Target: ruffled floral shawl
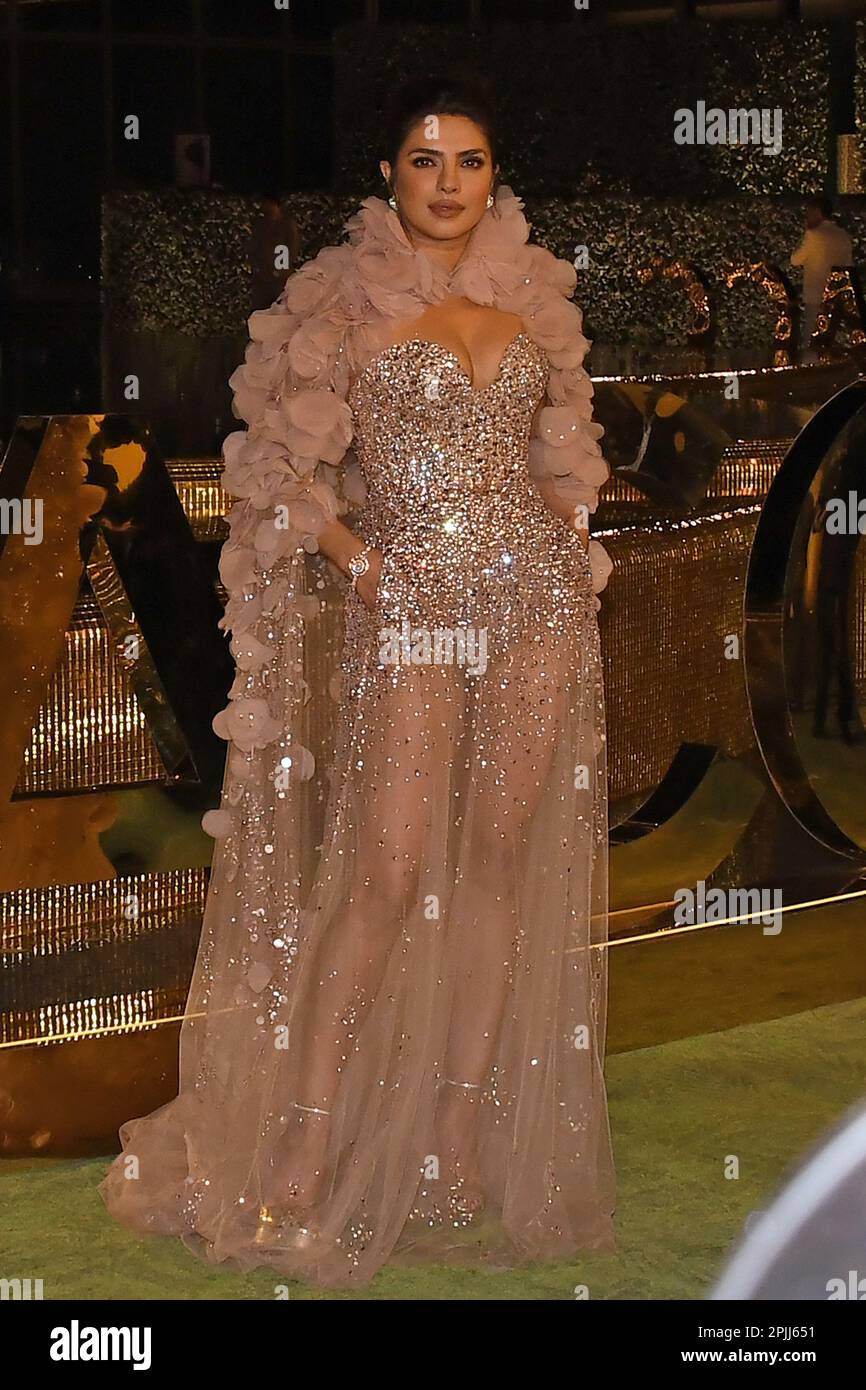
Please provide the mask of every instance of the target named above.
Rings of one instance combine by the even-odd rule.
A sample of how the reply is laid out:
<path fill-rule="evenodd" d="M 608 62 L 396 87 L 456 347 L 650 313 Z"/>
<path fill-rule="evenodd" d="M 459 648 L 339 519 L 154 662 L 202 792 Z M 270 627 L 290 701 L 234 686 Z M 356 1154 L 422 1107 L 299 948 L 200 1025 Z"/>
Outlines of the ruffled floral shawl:
<path fill-rule="evenodd" d="M 227 708 L 214 718 L 214 729 L 231 744 L 222 806 L 204 816 L 203 825 L 213 836 L 228 836 L 257 770 L 255 754 L 277 755 L 288 785 L 313 775 L 313 755 L 298 741 L 300 708 L 309 694 L 304 677 L 305 624 L 320 604 L 304 583 L 304 555 L 318 549 L 316 537 L 323 527 L 364 500 L 364 483 L 352 450 L 353 424 L 347 397 L 350 382 L 383 345 L 387 320 L 410 319 L 447 297 L 458 296 L 517 315 L 549 359 L 548 402 L 536 415 L 529 447 L 529 470 L 536 479 L 552 479 L 558 494 L 594 513 L 600 488 L 611 473 L 598 443 L 604 429 L 592 419 L 593 385 L 582 363 L 591 344 L 582 334 L 582 311 L 570 298 L 577 284 L 574 266 L 530 242 L 522 201 L 504 185 L 477 225 L 452 272 L 411 244 L 395 211 L 382 198 L 368 197 L 347 224 L 348 241 L 325 249 L 290 276 L 277 302 L 249 317 L 250 338 L 243 364 L 232 374 L 233 413 L 249 426 L 228 436 L 223 445 L 225 489 L 235 497 L 219 568 L 229 598 L 221 627 L 232 634 L 231 649 L 238 669 Z M 612 565 L 600 542 L 589 541 L 595 595 L 605 587 Z M 297 699 L 286 704 L 285 684 L 292 683 Z"/>

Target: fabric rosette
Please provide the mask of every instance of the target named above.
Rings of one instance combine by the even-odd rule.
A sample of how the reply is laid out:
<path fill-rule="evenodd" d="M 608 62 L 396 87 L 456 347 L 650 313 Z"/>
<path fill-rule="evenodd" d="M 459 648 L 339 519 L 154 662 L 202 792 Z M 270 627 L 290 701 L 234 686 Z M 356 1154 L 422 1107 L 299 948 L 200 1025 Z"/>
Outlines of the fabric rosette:
<path fill-rule="evenodd" d="M 600 610 L 600 601 L 597 596 L 606 588 L 610 575 L 613 570 L 613 561 L 601 542 L 596 539 L 590 538 L 588 552 L 592 578 L 592 585 L 596 611 Z"/>
<path fill-rule="evenodd" d="M 212 726 L 218 736 L 233 743 L 243 751 L 249 752 L 266 747 L 277 739 L 282 731 L 279 722 L 272 717 L 266 700 L 262 698 L 246 698 L 240 696 L 230 701 L 227 707 L 213 717 Z"/>
<path fill-rule="evenodd" d="M 215 839 L 221 839 L 226 837 L 230 834 L 233 824 L 233 817 L 226 808 L 208 810 L 202 817 L 200 823 L 205 833 Z"/>
<path fill-rule="evenodd" d="M 577 400 L 567 405 L 545 406 L 540 410 L 529 448 L 529 471 L 537 480 L 552 479 L 558 493 L 574 505 L 583 504 L 591 514 L 597 509 L 599 490 L 611 474 L 598 441 L 604 432 L 602 426 L 586 416 L 581 401 Z"/>

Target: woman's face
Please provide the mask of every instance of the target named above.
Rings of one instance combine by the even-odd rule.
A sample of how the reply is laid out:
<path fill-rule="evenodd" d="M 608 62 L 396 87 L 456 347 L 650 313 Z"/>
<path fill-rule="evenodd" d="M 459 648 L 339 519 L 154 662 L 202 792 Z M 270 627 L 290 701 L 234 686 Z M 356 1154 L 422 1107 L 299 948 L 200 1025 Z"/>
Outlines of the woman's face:
<path fill-rule="evenodd" d="M 487 208 L 487 199 L 492 191 L 495 171 L 488 141 L 482 130 L 467 116 L 430 115 L 410 130 L 399 152 L 396 165 L 383 160 L 379 167 L 395 193 L 401 219 L 409 231 L 431 240 L 449 241 L 467 235 L 477 225 Z"/>

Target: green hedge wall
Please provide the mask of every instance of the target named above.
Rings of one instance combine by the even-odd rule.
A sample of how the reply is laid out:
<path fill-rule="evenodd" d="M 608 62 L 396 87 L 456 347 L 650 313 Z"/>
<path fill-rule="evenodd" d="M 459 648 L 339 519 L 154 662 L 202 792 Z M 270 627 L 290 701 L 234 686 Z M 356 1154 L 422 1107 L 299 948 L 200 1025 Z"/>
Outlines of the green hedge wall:
<path fill-rule="evenodd" d="M 571 24 L 499 23 L 476 31 L 448 24 L 347 26 L 335 34 L 334 193 L 296 193 L 286 200 L 301 229 L 304 259 L 342 238 L 342 224 L 368 193 L 381 194 L 381 108 L 386 93 L 410 73 L 475 67 L 491 75 L 501 94 L 504 178 L 525 201 L 535 239 L 571 260 L 576 245 L 588 246 L 591 268 L 580 276 L 578 292 L 590 336 L 610 343 L 686 343 L 687 310 L 683 290 L 665 282 L 641 285 L 637 271 L 654 255 L 689 261 L 707 276 L 714 297 L 719 345 L 767 346 L 773 325 L 764 295 L 752 284 L 727 291 L 721 283 L 726 262 L 765 259 L 784 269 L 801 232 L 802 195 L 825 188 L 829 146 L 829 30 L 792 23 L 675 22 L 635 27 L 585 25 L 577 19 Z M 104 199 L 102 263 L 105 306 L 115 323 L 203 336 L 238 333 L 249 314 L 246 241 L 256 209 L 251 199 L 218 193 L 159 190 L 109 195 Z M 784 139 L 781 154 L 770 157 L 754 146 L 678 146 L 673 141 L 674 111 L 700 102 L 714 107 L 782 107 Z M 866 260 L 866 197 L 838 200 L 859 260 Z M 859 120 L 866 132 L 866 23 L 857 25 L 857 96 Z"/>
<path fill-rule="evenodd" d="M 340 190 L 382 191 L 378 160 L 388 156 L 381 143 L 380 115 L 386 94 L 410 74 L 473 68 L 487 73 L 499 94 L 505 177 L 527 197 L 570 196 L 587 186 L 604 192 L 697 200 L 733 194 L 787 194 L 821 190 L 827 166 L 829 86 L 828 30 L 792 23 L 761 24 L 694 20 L 639 26 L 589 26 L 576 20 L 570 24 L 498 23 L 477 33 L 448 25 L 351 26 L 337 32 L 335 47 L 335 186 Z M 767 156 L 755 146 L 680 146 L 673 143 L 674 111 L 700 101 L 723 108 L 782 107 L 784 143 L 779 156 Z"/>
<path fill-rule="evenodd" d="M 772 319 L 765 297 L 751 284 L 725 290 L 721 278 L 726 261 L 769 260 L 783 269 L 801 234 L 801 202 L 760 197 L 728 199 L 715 203 L 661 202 L 646 197 L 589 195 L 567 200 L 524 200 L 534 240 L 572 261 L 577 246 L 587 245 L 590 269 L 580 272 L 576 298 L 583 308 L 589 336 L 610 342 L 685 344 L 688 319 L 684 292 L 662 281 L 641 286 L 637 271 L 654 255 L 688 261 L 707 276 L 717 305 L 718 343 L 745 346 L 770 344 Z M 168 329 L 201 336 L 239 332 L 248 316 L 249 269 L 245 245 L 256 210 L 253 201 L 223 194 L 169 191 L 114 193 L 103 202 L 103 293 L 105 309 L 112 322 L 152 330 Z M 361 198 L 302 193 L 286 200 L 300 227 L 304 260 L 343 238 L 343 223 L 357 208 Z M 840 218 L 853 236 L 857 260 L 866 261 L 866 196 L 841 200 Z"/>

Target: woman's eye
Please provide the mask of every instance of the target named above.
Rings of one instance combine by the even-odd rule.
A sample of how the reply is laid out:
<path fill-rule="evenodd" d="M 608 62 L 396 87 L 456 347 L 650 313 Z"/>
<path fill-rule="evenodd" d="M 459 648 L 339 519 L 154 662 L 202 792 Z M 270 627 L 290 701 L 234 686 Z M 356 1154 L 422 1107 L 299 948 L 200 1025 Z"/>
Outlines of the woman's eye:
<path fill-rule="evenodd" d="M 430 156 L 418 156 L 412 159 L 412 167 L 423 167 L 432 163 Z M 469 156 L 464 161 L 465 165 L 478 167 L 482 166 L 484 162 L 483 157 L 477 156 Z"/>

